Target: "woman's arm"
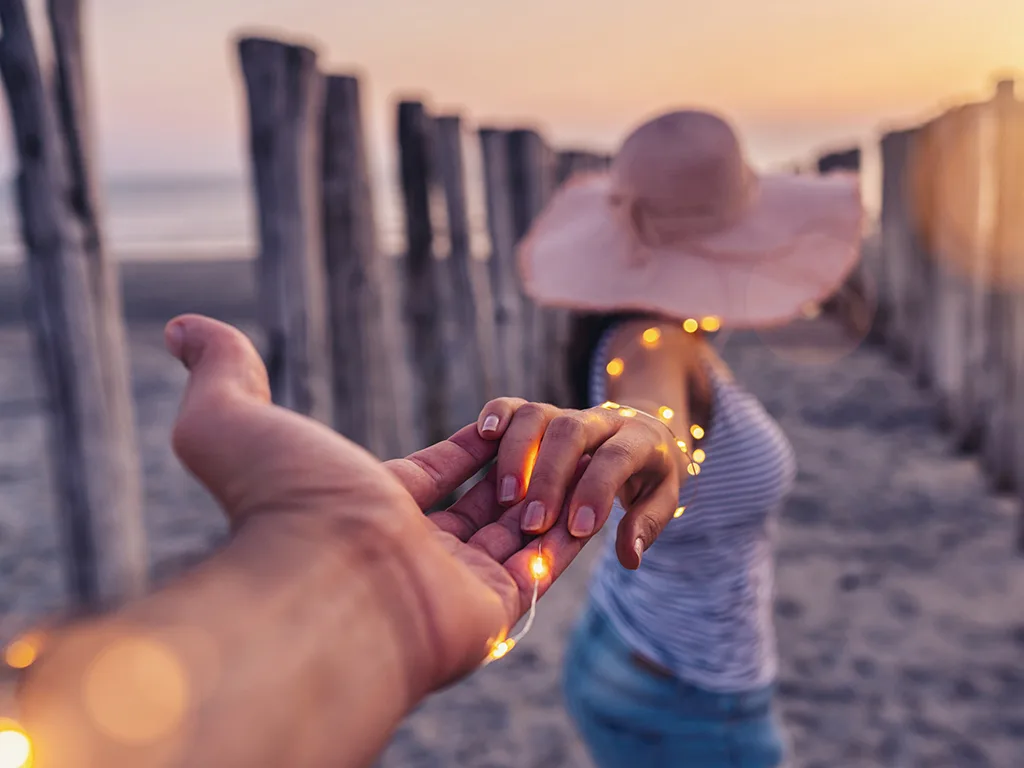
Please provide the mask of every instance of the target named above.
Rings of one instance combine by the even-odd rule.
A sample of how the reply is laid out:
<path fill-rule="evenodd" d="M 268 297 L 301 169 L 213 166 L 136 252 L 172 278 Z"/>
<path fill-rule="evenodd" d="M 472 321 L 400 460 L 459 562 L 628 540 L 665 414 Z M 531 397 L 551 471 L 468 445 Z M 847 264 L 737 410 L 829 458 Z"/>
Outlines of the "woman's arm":
<path fill-rule="evenodd" d="M 609 345 L 609 368 L 606 376 L 608 399 L 623 406 L 629 406 L 661 419 L 678 438 L 688 442 L 691 419 L 688 375 L 696 350 L 694 338 L 677 324 L 663 323 L 656 324 L 641 320 L 624 323 L 614 334 Z M 680 450 L 676 456 L 685 478 L 686 457 Z"/>

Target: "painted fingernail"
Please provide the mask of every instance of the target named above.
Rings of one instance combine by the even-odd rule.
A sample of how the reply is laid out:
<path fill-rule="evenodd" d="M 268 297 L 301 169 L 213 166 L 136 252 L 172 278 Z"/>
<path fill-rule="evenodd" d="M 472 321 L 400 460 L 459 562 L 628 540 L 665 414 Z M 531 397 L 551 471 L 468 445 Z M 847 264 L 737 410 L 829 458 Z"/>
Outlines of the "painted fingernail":
<path fill-rule="evenodd" d="M 577 509 L 570 526 L 570 533 L 577 538 L 587 537 L 593 534 L 596 518 L 593 508 L 588 506 L 584 506 Z"/>
<path fill-rule="evenodd" d="M 504 503 L 514 501 L 517 494 L 517 479 L 510 475 L 503 478 L 500 485 L 499 502 Z"/>
<path fill-rule="evenodd" d="M 500 422 L 500 420 L 498 416 L 494 414 L 489 414 L 484 420 L 481 429 L 482 432 L 487 433 L 496 431 Z"/>
<path fill-rule="evenodd" d="M 644 545 L 642 539 L 637 538 L 634 544 L 634 550 L 636 553 L 638 558 L 638 562 L 642 561 L 642 557 L 644 552 Z"/>
<path fill-rule="evenodd" d="M 532 501 L 527 505 L 522 522 L 522 528 L 527 531 L 538 531 L 542 526 L 544 521 L 545 511 L 545 507 L 543 503 L 539 501 Z"/>

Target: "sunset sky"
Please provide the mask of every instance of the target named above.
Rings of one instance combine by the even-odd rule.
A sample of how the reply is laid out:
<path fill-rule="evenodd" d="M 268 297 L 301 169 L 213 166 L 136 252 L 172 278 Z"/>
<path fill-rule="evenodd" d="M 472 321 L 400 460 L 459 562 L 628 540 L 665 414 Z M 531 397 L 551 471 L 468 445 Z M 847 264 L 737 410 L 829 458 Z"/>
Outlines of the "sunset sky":
<path fill-rule="evenodd" d="M 870 137 L 879 126 L 924 115 L 937 106 L 987 94 L 993 73 L 1007 69 L 1024 72 L 1024 2 L 1017 0 L 632 0 L 520 0 L 515 3 L 477 0 L 91 0 L 87 28 L 102 165 L 109 175 L 167 172 L 237 173 L 245 168 L 244 109 L 233 39 L 243 29 L 316 41 L 325 68 L 340 72 L 362 71 L 375 156 L 389 155 L 393 97 L 424 94 L 437 108 L 458 109 L 474 121 L 537 124 L 554 143 L 612 148 L 624 131 L 650 112 L 681 105 L 707 105 L 723 111 L 741 127 L 755 163 L 772 164 L 805 157 L 815 148 Z M 10 168 L 9 148 L 5 148 L 4 169 Z"/>

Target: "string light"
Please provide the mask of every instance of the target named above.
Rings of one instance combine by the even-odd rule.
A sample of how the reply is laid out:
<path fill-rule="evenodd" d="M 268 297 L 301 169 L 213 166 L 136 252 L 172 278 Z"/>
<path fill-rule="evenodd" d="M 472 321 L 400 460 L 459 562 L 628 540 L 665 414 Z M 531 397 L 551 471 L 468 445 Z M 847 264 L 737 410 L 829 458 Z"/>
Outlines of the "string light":
<path fill-rule="evenodd" d="M 620 358 L 616 358 L 607 363 L 606 370 L 608 375 L 614 378 L 620 376 L 624 370 L 624 361 Z"/>
<path fill-rule="evenodd" d="M 821 308 L 817 303 L 809 302 L 801 307 L 801 312 L 806 319 L 815 319 L 821 314 Z"/>
<path fill-rule="evenodd" d="M 701 324 L 701 328 L 706 332 L 717 332 L 721 326 L 719 318 L 713 316 L 709 316 L 702 319 Z"/>
<path fill-rule="evenodd" d="M 696 476 L 700 474 L 701 466 L 692 462 L 687 465 L 687 469 L 688 473 L 692 476 Z"/>
<path fill-rule="evenodd" d="M 698 330 L 699 326 L 698 321 L 692 318 L 686 319 L 683 324 L 683 329 L 688 333 L 694 334 Z"/>
<path fill-rule="evenodd" d="M 659 410 L 659 417 L 666 421 L 670 421 L 674 416 L 674 410 L 666 406 L 662 406 Z"/>
<path fill-rule="evenodd" d="M 684 440 L 680 439 L 677 439 L 676 442 L 677 445 L 684 454 L 688 451 L 687 446 Z"/>
<path fill-rule="evenodd" d="M 698 448 L 693 451 L 692 455 L 694 460 L 699 464 L 703 463 L 706 457 L 706 452 L 702 449 Z"/>
<path fill-rule="evenodd" d="M 535 619 L 539 592 L 540 582 L 550 574 L 550 565 L 542 550 L 542 544 L 538 541 L 537 553 L 530 558 L 529 569 L 534 581 L 531 603 L 524 626 L 515 636 L 502 639 L 496 642 L 481 666 L 485 666 L 506 656 L 531 629 Z"/>
<path fill-rule="evenodd" d="M 703 438 L 705 433 L 704 429 L 699 425 L 695 424 L 690 427 L 690 432 L 694 439 L 699 440 Z"/>
<path fill-rule="evenodd" d="M 651 327 L 644 331 L 642 335 L 643 344 L 650 348 L 656 347 L 661 338 L 662 334 L 660 329 L 656 327 Z"/>
<path fill-rule="evenodd" d="M 677 519 L 683 515 L 686 509 L 686 506 L 679 506 L 675 511 L 673 517 Z"/>
<path fill-rule="evenodd" d="M 618 410 L 621 406 L 617 403 L 611 401 L 607 401 L 601 405 L 601 408 L 608 410 Z"/>
<path fill-rule="evenodd" d="M 30 768 L 33 761 L 33 750 L 31 741 L 26 732 L 16 723 L 12 721 L 0 719 L 0 768 Z"/>
<path fill-rule="evenodd" d="M 636 416 L 638 412 L 632 408 L 622 408 L 619 412 L 622 416 L 628 418 L 632 418 Z"/>

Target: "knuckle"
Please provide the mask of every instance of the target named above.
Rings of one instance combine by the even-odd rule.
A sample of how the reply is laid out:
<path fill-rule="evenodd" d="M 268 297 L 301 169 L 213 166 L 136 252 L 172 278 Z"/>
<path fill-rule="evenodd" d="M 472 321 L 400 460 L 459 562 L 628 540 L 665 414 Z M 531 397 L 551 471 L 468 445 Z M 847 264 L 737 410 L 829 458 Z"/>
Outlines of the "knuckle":
<path fill-rule="evenodd" d="M 561 415 L 554 418 L 548 428 L 547 433 L 553 439 L 559 442 L 565 442 L 576 444 L 585 440 L 585 428 L 581 420 L 575 414 L 569 415 Z"/>
<path fill-rule="evenodd" d="M 613 464 L 628 464 L 633 462 L 634 458 L 634 449 L 629 445 L 620 441 L 607 442 L 599 448 L 595 455 L 595 459 Z"/>
<path fill-rule="evenodd" d="M 649 514 L 643 514 L 638 517 L 636 524 L 638 534 L 648 545 L 654 542 L 658 536 L 662 527 L 659 521 Z"/>
<path fill-rule="evenodd" d="M 518 408 L 517 415 L 530 420 L 544 420 L 545 416 L 545 412 L 544 407 L 540 404 L 532 402 L 526 402 Z"/>

